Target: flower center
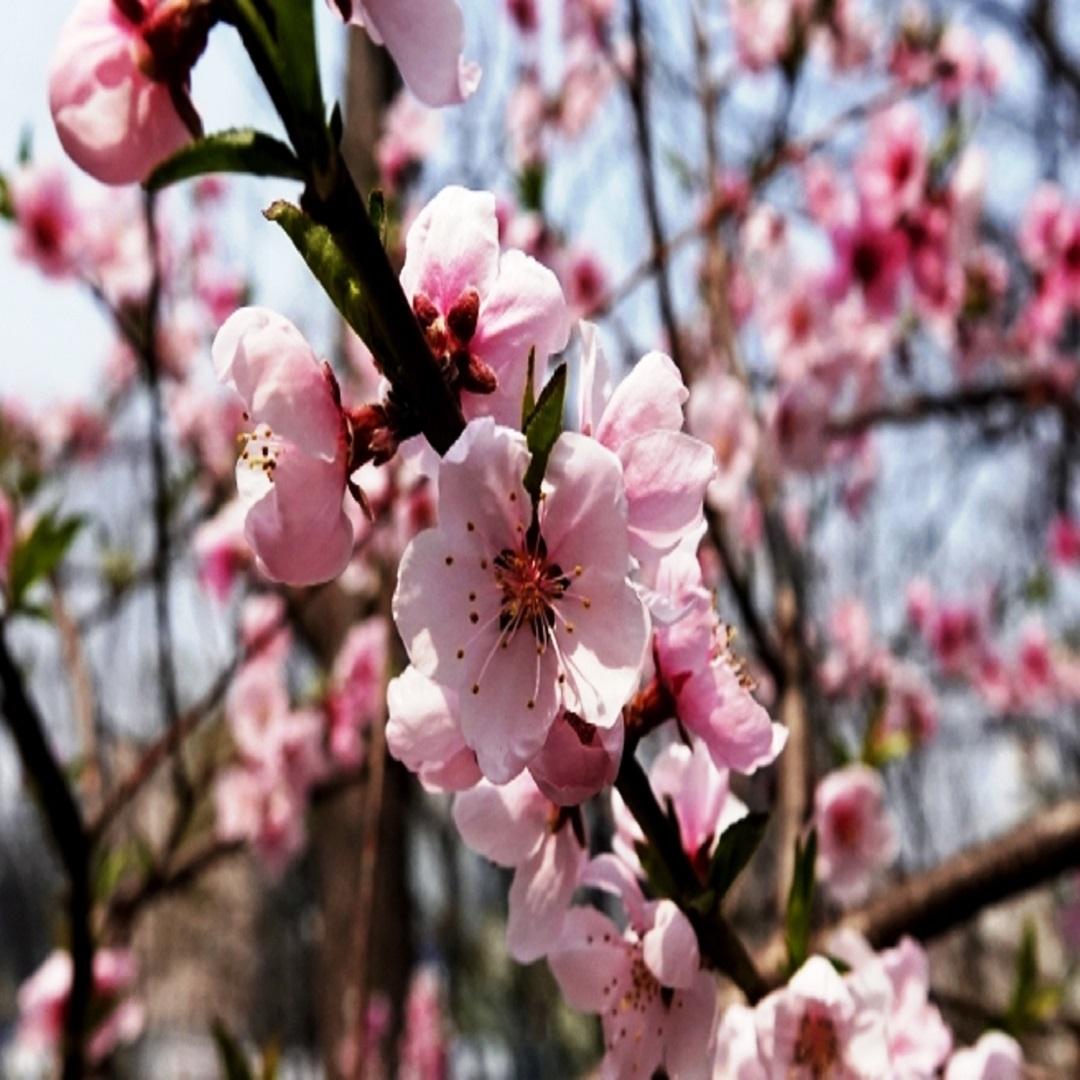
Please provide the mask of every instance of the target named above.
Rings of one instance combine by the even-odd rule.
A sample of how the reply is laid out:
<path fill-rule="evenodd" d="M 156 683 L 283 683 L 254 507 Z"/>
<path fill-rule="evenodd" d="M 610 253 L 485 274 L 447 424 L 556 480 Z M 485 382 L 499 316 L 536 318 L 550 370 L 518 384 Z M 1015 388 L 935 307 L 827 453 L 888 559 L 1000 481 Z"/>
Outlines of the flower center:
<path fill-rule="evenodd" d="M 551 635 L 556 620 L 554 603 L 564 595 L 571 584 L 570 578 L 557 563 L 548 563 L 543 552 L 541 539 L 539 551 L 503 549 L 493 561 L 496 582 L 503 594 L 499 618 L 500 629 L 511 638 L 520 625 L 528 625 L 539 644 L 544 645 Z"/>
<path fill-rule="evenodd" d="M 258 424 L 252 432 L 245 432 L 238 435 L 237 439 L 241 448 L 240 463 L 254 473 L 263 475 L 267 481 L 272 483 L 282 449 L 282 443 L 267 424 Z"/>
<path fill-rule="evenodd" d="M 834 1023 L 826 1013 L 818 1008 L 811 1006 L 804 1014 L 800 1022 L 792 1063 L 807 1067 L 815 1080 L 820 1080 L 831 1075 L 832 1067 L 838 1063 L 839 1053 L 839 1045 Z"/>

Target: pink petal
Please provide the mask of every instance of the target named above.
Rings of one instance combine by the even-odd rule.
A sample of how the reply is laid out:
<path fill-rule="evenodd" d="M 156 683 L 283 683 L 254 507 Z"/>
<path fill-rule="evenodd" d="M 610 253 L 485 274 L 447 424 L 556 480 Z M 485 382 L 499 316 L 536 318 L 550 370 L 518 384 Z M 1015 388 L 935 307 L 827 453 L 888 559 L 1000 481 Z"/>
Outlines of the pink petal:
<path fill-rule="evenodd" d="M 480 855 L 500 865 L 513 867 L 523 863 L 536 853 L 548 835 L 547 820 L 550 806 L 527 773 L 523 773 L 501 788 L 483 780 L 471 790 L 458 795 L 453 802 L 453 820 L 466 844 Z"/>
<path fill-rule="evenodd" d="M 388 719 L 386 726 L 386 740 L 391 754 L 413 772 L 447 763 L 466 748 L 453 712 L 451 694 L 410 664 L 402 674 L 391 680 L 387 688 Z"/>
<path fill-rule="evenodd" d="M 655 557 L 672 549 L 701 523 L 704 493 L 716 472 L 714 452 L 704 443 L 680 432 L 655 431 L 629 439 L 619 450 L 628 505 L 628 522 L 631 534 L 631 552 L 640 559 Z"/>
<path fill-rule="evenodd" d="M 386 45 L 399 69 L 406 85 L 419 100 L 428 106 L 437 107 L 461 103 L 473 93 L 479 82 L 479 67 L 463 60 L 464 36 L 464 21 L 458 0 L 365 0 L 361 3 L 357 0 L 355 19 L 367 28 L 374 41 Z"/>
<path fill-rule="evenodd" d="M 530 963 L 545 955 L 557 939 L 576 889 L 586 854 L 569 826 L 564 825 L 557 834 L 548 834 L 539 849 L 516 870 L 509 894 L 509 911 L 507 929 L 508 951 L 520 963 Z"/>
<path fill-rule="evenodd" d="M 334 400 L 329 383 L 315 355 L 302 335 L 288 319 L 266 308 L 248 307 L 236 311 L 219 330 L 212 347 L 214 369 L 219 380 L 235 389 L 247 407 L 254 424 L 267 424 L 276 436 L 293 443 L 306 454 L 333 460 L 343 452 L 343 422 L 340 408 Z"/>
<path fill-rule="evenodd" d="M 245 527 L 245 535 L 269 576 L 285 584 L 303 586 L 330 580 L 340 575 L 351 558 L 353 547 L 353 528 L 343 508 L 344 476 L 341 465 L 291 451 L 282 453 L 274 474 L 274 480 L 266 494 L 250 508 Z"/>
<path fill-rule="evenodd" d="M 458 186 L 443 188 L 423 209 L 410 227 L 406 239 L 406 258 L 401 274 L 401 284 L 409 298 L 422 293 L 445 315 L 467 288 L 476 288 L 483 299 L 492 287 L 499 266 L 499 245 L 495 198 L 490 192 L 474 192 Z"/>
<path fill-rule="evenodd" d="M 628 917 L 631 926 L 640 933 L 647 924 L 646 902 L 633 868 L 625 861 L 610 853 L 603 853 L 591 859 L 581 876 L 581 885 L 601 890 L 619 898 Z"/>
<path fill-rule="evenodd" d="M 583 434 L 593 435 L 599 425 L 606 406 L 612 394 L 610 366 L 601 346 L 598 328 L 591 322 L 583 320 L 579 323 L 582 343 L 582 351 L 578 369 L 578 428 Z"/>
<path fill-rule="evenodd" d="M 702 971 L 697 973 L 689 986 L 675 995 L 669 1008 L 665 1044 L 665 1065 L 669 1075 L 680 1080 L 705 1080 L 714 1075 L 712 1068 L 718 1017 L 717 982 L 712 974 Z M 732 1080 L 753 1080 L 754 1074 L 748 1070 L 737 1074 Z M 764 1072 L 757 1074 L 763 1079 Z"/>
<path fill-rule="evenodd" d="M 654 351 L 642 358 L 616 388 L 593 437 L 615 451 L 632 437 L 656 430 L 678 431 L 683 425 L 683 404 L 689 396 L 678 370 L 670 357 Z"/>
<path fill-rule="evenodd" d="M 700 955 L 696 935 L 688 919 L 673 901 L 664 899 L 657 902 L 653 926 L 644 935 L 642 941 L 644 961 L 661 985 L 678 989 L 685 989 L 693 983 L 700 969 Z"/>
<path fill-rule="evenodd" d="M 626 947 L 614 923 L 595 908 L 575 907 L 567 913 L 559 939 L 548 955 L 548 964 L 566 1001 L 571 1007 L 582 1011 L 598 1013 L 606 1009 L 612 1000 L 612 990 L 629 970 L 629 957 Z"/>

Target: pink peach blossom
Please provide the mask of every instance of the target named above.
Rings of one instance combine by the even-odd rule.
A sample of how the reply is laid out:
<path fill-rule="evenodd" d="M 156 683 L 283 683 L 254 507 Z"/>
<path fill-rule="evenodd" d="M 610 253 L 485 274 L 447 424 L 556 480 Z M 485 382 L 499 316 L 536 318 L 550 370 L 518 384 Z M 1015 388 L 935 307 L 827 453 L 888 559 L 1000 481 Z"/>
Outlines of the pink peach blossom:
<path fill-rule="evenodd" d="M 439 525 L 413 539 L 402 558 L 393 605 L 394 617 L 411 660 L 421 672 L 458 694 L 458 717 L 466 744 L 475 751 L 483 773 L 496 784 L 511 780 L 542 747 L 557 713 L 564 707 L 591 724 L 611 728 L 637 684 L 648 639 L 649 615 L 627 578 L 630 561 L 625 498 L 618 459 L 592 439 L 565 432 L 552 449 L 534 527 L 531 500 L 521 483 L 530 462 L 525 437 L 484 418 L 471 422 L 442 461 L 439 473 Z"/>
<path fill-rule="evenodd" d="M 579 834 L 571 812 L 562 811 L 544 796 L 527 771 L 500 788 L 485 780 L 454 797 L 453 819 L 466 844 L 485 858 L 515 870 L 509 894 L 507 945 L 510 953 L 519 963 L 530 963 L 546 955 L 560 933 L 587 856 L 583 834 Z"/>
<path fill-rule="evenodd" d="M 945 1069 L 944 1080 L 1021 1080 L 1025 1073 L 1022 1051 L 1016 1040 L 1001 1031 L 992 1031 L 982 1035 L 974 1047 L 958 1050 L 950 1059 Z"/>
<path fill-rule="evenodd" d="M 410 979 L 404 1006 L 404 1028 L 401 1035 L 398 1054 L 398 1080 L 446 1080 L 449 1076 L 449 1051 L 444 1014 L 444 991 L 442 981 L 436 969 L 428 964 L 416 969 Z"/>
<path fill-rule="evenodd" d="M 245 534 L 262 567 L 272 578 L 293 585 L 308 585 L 332 579 L 342 572 L 352 553 L 353 528 L 343 508 L 349 462 L 349 432 L 334 378 L 327 367 L 321 366 L 298 330 L 285 318 L 264 308 L 244 308 L 232 315 L 218 333 L 213 344 L 213 362 L 218 379 L 235 390 L 244 403 L 252 430 L 246 438 L 236 471 L 239 496 L 246 507 Z"/>
<path fill-rule="evenodd" d="M 386 47 L 398 68 L 407 87 L 425 105 L 436 107 L 458 104 L 470 97 L 479 84 L 481 72 L 477 64 L 465 60 L 463 54 L 465 34 L 464 18 L 458 0 L 326 0 L 346 21 L 364 27 L 374 42 Z"/>
<path fill-rule="evenodd" d="M 197 562 L 199 578 L 205 589 L 220 603 L 227 601 L 238 578 L 252 562 L 251 551 L 244 534 L 245 507 L 236 499 L 226 504 L 213 516 L 200 524 L 193 537 L 192 546 Z"/>
<path fill-rule="evenodd" d="M 703 493 L 715 474 L 715 456 L 707 444 L 682 432 L 683 408 L 689 394 L 671 358 L 656 352 L 645 355 L 614 389 L 595 326 L 582 322 L 583 354 L 579 387 L 579 424 L 582 430 L 614 453 L 621 463 L 626 494 L 631 554 L 642 563 L 652 563 L 702 526 Z"/>
<path fill-rule="evenodd" d="M 79 167 L 106 184 L 127 184 L 143 180 L 155 166 L 190 141 L 193 135 L 176 109 L 169 85 L 146 74 L 156 63 L 143 32 L 156 13 L 169 7 L 160 0 L 152 0 L 140 25 L 130 20 L 112 0 L 79 0 L 61 30 L 52 62 L 49 89 L 50 107 L 58 136 L 66 152 Z"/>
<path fill-rule="evenodd" d="M 416 774 L 425 788 L 434 791 L 459 791 L 472 787 L 481 777 L 475 754 L 465 743 L 457 717 L 457 694 L 442 687 L 410 665 L 388 684 L 386 740 L 391 755 Z"/>
<path fill-rule="evenodd" d="M 730 511 L 743 495 L 755 465 L 759 443 L 759 431 L 753 415 L 750 399 L 742 383 L 736 377 L 723 373 L 714 373 L 693 381 L 687 408 L 688 427 L 694 435 L 712 447 L 716 457 L 717 475 L 706 490 L 710 505 L 721 511 Z"/>
<path fill-rule="evenodd" d="M 855 166 L 856 179 L 866 212 L 876 221 L 884 225 L 890 225 L 917 205 L 923 195 L 928 165 L 928 151 L 919 114 L 912 104 L 904 102 L 878 114 L 871 123 L 867 143 Z"/>
<path fill-rule="evenodd" d="M 352 626 L 334 661 L 327 701 L 329 720 L 329 752 L 338 765 L 357 766 L 364 759 L 364 735 L 369 726 L 381 718 L 389 647 L 388 625 L 383 617 L 375 616 Z"/>
<path fill-rule="evenodd" d="M 382 132 L 376 147 L 376 160 L 384 187 L 391 192 L 397 192 L 418 169 L 436 146 L 442 132 L 441 118 L 438 114 L 424 107 L 407 92 L 403 91 L 396 96 L 384 115 Z"/>
<path fill-rule="evenodd" d="M 72 196 L 66 177 L 58 168 L 24 166 L 15 171 L 10 180 L 10 194 L 16 224 L 15 251 L 17 257 L 33 263 L 47 276 L 57 278 L 72 274 L 78 266 L 80 254 L 81 213 Z"/>
<path fill-rule="evenodd" d="M 590 725 L 571 713 L 563 712 L 557 716 L 540 751 L 529 761 L 528 769 L 537 785 L 547 798 L 559 806 L 573 806 L 585 801 L 614 783 L 621 760 L 624 737 L 624 727 L 621 721 L 607 729 Z"/>
<path fill-rule="evenodd" d="M 863 765 L 857 764 L 829 773 L 817 786 L 814 799 L 814 821 L 818 837 L 818 870 L 820 878 L 837 901 L 844 904 L 857 903 L 868 894 L 873 877 L 892 863 L 898 852 L 898 839 L 895 826 L 884 804 L 884 785 L 878 772 Z"/>
<path fill-rule="evenodd" d="M 92 980 L 96 1021 L 90 1034 L 87 1050 L 92 1063 L 101 1063 L 120 1045 L 135 1041 L 142 1033 L 145 1017 L 143 1005 L 131 997 L 138 976 L 134 956 L 127 950 L 99 948 L 94 955 Z M 19 1045 L 33 1051 L 53 1053 L 59 1048 L 73 975 L 71 954 L 57 949 L 20 987 L 18 993 L 19 1021 L 16 1038 Z"/>
<path fill-rule="evenodd" d="M 549 357 L 565 348 L 569 333 L 569 313 L 556 277 L 548 268 L 518 250 L 500 254 L 495 200 L 492 194 L 447 186 L 420 212 L 408 232 L 401 282 L 432 349 L 451 384 L 463 392 L 462 403 L 467 419 L 490 414 L 501 423 L 519 425 L 530 351 L 535 348 L 537 391 Z"/>
<path fill-rule="evenodd" d="M 250 843 L 269 873 L 274 877 L 280 877 L 291 861 L 303 848 L 306 838 L 304 822 L 305 800 L 302 793 L 289 784 L 286 779 L 265 768 L 236 767 L 227 770 L 217 778 L 214 787 L 217 836 L 224 841 L 242 841 Z"/>
<path fill-rule="evenodd" d="M 658 592 L 670 598 L 676 610 L 684 611 L 683 616 L 669 625 L 657 624 L 654 639 L 657 675 L 674 701 L 677 717 L 687 730 L 704 741 L 717 767 L 751 773 L 775 760 L 784 746 L 787 731 L 771 721 L 763 707 L 752 697 L 747 682 L 729 649 L 729 631 L 717 618 L 710 593 L 703 587 L 700 566 L 693 552 L 680 548 L 662 559 L 654 585 Z"/>
<path fill-rule="evenodd" d="M 884 1013 L 879 1003 L 862 1001 L 829 961 L 814 955 L 796 973 L 786 987 L 769 995 L 756 1007 L 759 1051 L 769 1080 L 815 1080 L 833 1076 L 839 1080 L 877 1080 L 890 1075 Z"/>
<path fill-rule="evenodd" d="M 717 1017 L 716 989 L 712 974 L 702 969 L 697 939 L 688 919 L 671 900 L 646 902 L 633 878 L 627 876 L 613 856 L 601 856 L 586 871 L 584 883 L 613 893 L 620 898 L 630 922 L 622 934 L 608 916 L 593 908 L 575 907 L 566 916 L 562 933 L 548 955 L 548 963 L 564 997 L 573 1008 L 601 1015 L 605 1053 L 601 1068 L 601 1077 L 649 1079 L 660 1069 L 672 1080 L 704 1079 L 710 1076 Z"/>

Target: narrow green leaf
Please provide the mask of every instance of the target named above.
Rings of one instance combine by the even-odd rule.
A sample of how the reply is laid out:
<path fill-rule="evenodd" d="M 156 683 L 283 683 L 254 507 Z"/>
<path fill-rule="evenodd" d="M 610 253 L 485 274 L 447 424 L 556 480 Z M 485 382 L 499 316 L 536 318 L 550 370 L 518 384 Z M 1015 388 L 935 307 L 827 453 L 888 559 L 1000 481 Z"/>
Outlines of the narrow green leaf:
<path fill-rule="evenodd" d="M 658 851 L 650 844 L 646 842 L 640 842 L 635 845 L 639 860 L 645 873 L 647 881 L 654 895 L 658 897 L 676 899 L 679 895 L 677 886 L 664 860 Z"/>
<path fill-rule="evenodd" d="M 768 815 L 763 813 L 752 813 L 733 823 L 722 833 L 710 863 L 707 881 L 708 887 L 715 892 L 717 906 L 759 847 L 768 823 Z"/>
<path fill-rule="evenodd" d="M 287 145 L 264 133 L 250 129 L 234 129 L 208 135 L 187 145 L 156 168 L 145 182 L 147 190 L 157 190 L 187 179 L 213 173 L 240 173 L 259 176 L 272 176 L 303 180 L 304 168 Z"/>
<path fill-rule="evenodd" d="M 376 188 L 369 197 L 368 210 L 370 220 L 378 235 L 383 246 L 386 247 L 388 225 L 387 208 L 384 193 Z"/>
<path fill-rule="evenodd" d="M 562 423 L 567 381 L 567 370 L 565 362 L 559 366 L 543 389 L 525 425 L 524 433 L 532 456 L 524 481 L 525 488 L 535 500 L 539 498 L 541 485 L 550 453 L 562 430 Z"/>
<path fill-rule="evenodd" d="M 811 830 L 804 846 L 798 839 L 796 843 L 792 881 L 787 904 L 785 941 L 787 948 L 789 972 L 794 973 L 805 961 L 809 951 L 810 933 L 814 888 L 817 845 L 816 831 Z"/>
<path fill-rule="evenodd" d="M 279 65 L 278 74 L 293 113 L 290 134 L 296 144 L 296 149 L 306 160 L 325 161 L 328 156 L 329 133 L 319 71 L 313 5 L 312 0 L 269 0 L 273 15 L 273 35 L 276 43 Z"/>
<path fill-rule="evenodd" d="M 77 517 L 59 518 L 54 511 L 43 514 L 38 520 L 30 534 L 17 544 L 11 556 L 8 580 L 8 590 L 12 610 L 23 610 L 28 591 L 37 583 L 50 575 L 59 565 L 84 523 L 84 519 Z"/>
<path fill-rule="evenodd" d="M 350 325 L 368 344 L 373 346 L 373 325 L 358 274 L 330 231 L 315 222 L 297 207 L 279 199 L 264 212 L 266 217 L 280 226 L 290 238 L 310 269 L 338 310 Z"/>
<path fill-rule="evenodd" d="M 14 208 L 9 183 L 6 177 L 0 173 L 0 217 L 9 220 L 14 220 Z"/>
<path fill-rule="evenodd" d="M 535 365 L 536 351 L 534 346 L 530 350 L 527 367 L 527 376 L 522 405 L 521 422 L 521 431 L 525 431 L 529 419 L 534 411 L 536 406 L 534 385 L 535 377 Z"/>
<path fill-rule="evenodd" d="M 212 1026 L 213 1037 L 217 1047 L 219 1060 L 222 1070 L 222 1080 L 255 1080 L 247 1058 L 237 1041 L 221 1020 L 215 1020 Z"/>

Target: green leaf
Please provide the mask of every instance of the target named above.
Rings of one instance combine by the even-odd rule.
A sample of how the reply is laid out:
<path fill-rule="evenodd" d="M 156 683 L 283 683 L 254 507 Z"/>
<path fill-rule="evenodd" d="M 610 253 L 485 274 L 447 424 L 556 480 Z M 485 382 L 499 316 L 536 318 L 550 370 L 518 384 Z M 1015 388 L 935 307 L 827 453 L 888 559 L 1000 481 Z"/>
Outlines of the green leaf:
<path fill-rule="evenodd" d="M 54 510 L 44 514 L 39 518 L 30 534 L 17 544 L 12 554 L 9 567 L 8 588 L 11 610 L 23 610 L 28 592 L 37 583 L 52 574 L 58 566 L 85 522 L 81 517 L 59 518 Z"/>
<path fill-rule="evenodd" d="M 371 346 L 375 346 L 373 339 L 374 327 L 363 292 L 360 279 L 351 262 L 330 231 L 315 222 L 297 207 L 285 201 L 275 201 L 264 213 L 266 217 L 280 226 L 289 237 L 311 271 L 346 321 Z"/>
<path fill-rule="evenodd" d="M 810 932 L 815 876 L 817 845 L 816 831 L 811 830 L 805 844 L 798 840 L 796 842 L 792 882 L 787 905 L 785 935 L 789 972 L 794 973 L 805 961 L 809 952 Z"/>
<path fill-rule="evenodd" d="M 277 49 L 278 75 L 293 114 L 289 129 L 301 157 L 321 162 L 327 161 L 329 148 L 328 131 L 318 63 L 313 5 L 312 0 L 269 0 L 274 22 L 272 30 Z"/>
<path fill-rule="evenodd" d="M 535 379 L 535 365 L 536 351 L 534 346 L 530 351 L 527 366 L 527 376 L 522 405 L 521 422 L 521 431 L 525 431 L 529 419 L 534 411 L 536 406 L 534 385 Z"/>
<path fill-rule="evenodd" d="M 1013 1035 L 1020 1036 L 1034 1027 L 1051 1019 L 1058 1009 L 1063 999 L 1064 986 L 1041 982 L 1039 970 L 1037 929 L 1033 920 L 1029 919 L 1025 923 L 1017 956 L 1014 986 L 1009 1006 L 1004 1019 L 1004 1027 Z"/>
<path fill-rule="evenodd" d="M 550 453 L 562 430 L 562 423 L 567 381 L 567 368 L 564 362 L 556 370 L 543 389 L 534 408 L 525 423 L 524 430 L 531 456 L 531 460 L 523 482 L 526 489 L 535 501 L 539 498 L 541 485 Z"/>
<path fill-rule="evenodd" d="M 215 1020 L 212 1026 L 213 1037 L 215 1041 L 222 1070 L 222 1080 L 255 1080 L 246 1055 L 237 1041 L 221 1020 Z"/>
<path fill-rule="evenodd" d="M 33 128 L 29 125 L 25 125 L 21 131 L 17 151 L 17 163 L 22 166 L 28 165 L 32 162 L 33 156 Z"/>
<path fill-rule="evenodd" d="M 239 173 L 260 176 L 273 176 L 300 180 L 304 179 L 303 167 L 289 147 L 284 143 L 264 133 L 251 129 L 233 129 L 208 135 L 187 145 L 156 168 L 143 184 L 148 190 L 155 191 L 184 180 L 212 173 Z"/>
<path fill-rule="evenodd" d="M 6 177 L 0 173 L 0 217 L 9 220 L 14 220 L 14 208 L 9 183 Z"/>
<path fill-rule="evenodd" d="M 385 248 L 387 241 L 388 219 L 386 202 L 383 191 L 376 189 L 369 195 L 368 211 L 370 220 L 378 235 L 381 243 Z"/>
<path fill-rule="evenodd" d="M 635 846 L 639 860 L 645 873 L 647 881 L 654 895 L 658 897 L 677 899 L 679 895 L 677 886 L 664 860 L 657 849 L 647 842 L 638 842 Z"/>
<path fill-rule="evenodd" d="M 758 848 L 764 835 L 768 821 L 768 814 L 753 812 L 733 823 L 721 835 L 709 867 L 707 885 L 715 894 L 715 900 L 718 905 Z"/>
<path fill-rule="evenodd" d="M 543 203 L 546 178 L 545 170 L 543 164 L 534 164 L 526 167 L 517 177 L 517 183 L 519 202 L 524 210 L 533 211 L 539 211 L 543 209 Z"/>

